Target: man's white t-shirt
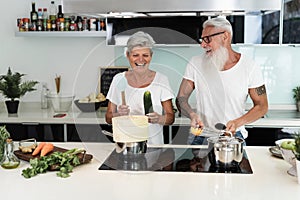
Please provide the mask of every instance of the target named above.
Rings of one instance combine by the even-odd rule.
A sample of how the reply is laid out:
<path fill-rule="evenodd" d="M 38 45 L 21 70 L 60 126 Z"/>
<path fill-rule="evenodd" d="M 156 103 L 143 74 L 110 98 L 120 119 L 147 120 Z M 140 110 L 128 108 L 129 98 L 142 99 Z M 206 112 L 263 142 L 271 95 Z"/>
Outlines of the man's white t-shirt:
<path fill-rule="evenodd" d="M 149 86 L 142 88 L 136 88 L 132 87 L 127 83 L 127 79 L 125 77 L 125 71 L 114 76 L 109 90 L 106 98 L 108 99 L 117 106 L 121 105 L 121 91 L 125 91 L 125 95 L 126 103 L 130 109 L 130 115 L 145 115 L 144 110 L 143 96 L 145 91 L 151 91 L 151 98 L 153 106 L 153 110 L 159 114 L 163 114 L 163 108 L 161 102 L 163 102 L 174 98 L 174 94 L 169 84 L 168 78 L 164 75 L 158 72 L 156 72 L 155 78 Z M 149 137 L 148 144 L 164 144 L 163 135 L 163 125 L 150 123 L 149 128 Z"/>
<path fill-rule="evenodd" d="M 197 107 L 197 112 L 206 127 L 214 129 L 215 124 L 219 122 L 225 124 L 230 120 L 236 119 L 245 113 L 246 102 L 248 95 L 248 89 L 262 86 L 264 82 L 260 67 L 252 60 L 242 54 L 238 63 L 229 70 L 219 71 L 214 66 L 205 66 L 202 64 L 203 60 L 203 56 L 196 56 L 191 59 L 187 66 L 184 76 L 185 79 L 193 81 L 195 86 Z M 244 138 L 248 137 L 247 131 L 243 125 L 236 130 L 240 130 Z"/>

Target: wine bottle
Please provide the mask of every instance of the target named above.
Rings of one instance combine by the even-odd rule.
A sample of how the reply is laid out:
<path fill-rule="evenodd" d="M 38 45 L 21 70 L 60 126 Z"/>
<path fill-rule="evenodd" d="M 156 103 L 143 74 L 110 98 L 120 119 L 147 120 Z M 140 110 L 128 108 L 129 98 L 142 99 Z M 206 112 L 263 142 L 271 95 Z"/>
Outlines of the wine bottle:
<path fill-rule="evenodd" d="M 62 5 L 58 5 L 58 9 L 57 18 L 64 18 L 64 15 L 62 11 Z"/>
<path fill-rule="evenodd" d="M 32 2 L 32 10 L 30 14 L 31 23 L 35 22 L 36 23 L 38 18 L 38 14 L 35 7 L 35 2 Z"/>

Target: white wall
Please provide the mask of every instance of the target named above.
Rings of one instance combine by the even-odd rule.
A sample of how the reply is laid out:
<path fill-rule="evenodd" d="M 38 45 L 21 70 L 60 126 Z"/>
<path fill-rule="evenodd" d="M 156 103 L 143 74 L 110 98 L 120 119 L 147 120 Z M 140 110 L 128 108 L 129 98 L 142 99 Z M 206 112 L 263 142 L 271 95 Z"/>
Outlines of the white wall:
<path fill-rule="evenodd" d="M 46 82 L 51 90 L 55 91 L 55 84 L 54 79 L 56 75 L 61 75 L 62 82 L 61 87 L 61 92 L 74 92 L 78 98 L 89 95 L 88 94 L 97 90 L 97 80 L 99 74 L 98 70 L 100 66 L 107 66 L 113 64 L 114 52 L 114 48 L 105 46 L 105 38 L 71 38 L 39 37 L 15 37 L 16 23 L 16 18 L 30 17 L 31 5 L 32 0 L 12 0 L 4 3 L 0 8 L 1 27 L 0 36 L 0 74 L 6 74 L 8 67 L 12 67 L 12 70 L 27 74 L 24 79 L 36 80 L 40 82 Z M 37 87 L 38 91 L 31 92 L 22 97 L 22 101 L 40 101 L 40 85 Z M 48 7 L 50 0 L 36 0 L 36 8 L 41 7 Z M 1 94 L 0 100 L 4 99 Z"/>
<path fill-rule="evenodd" d="M 56 75 L 62 75 L 62 92 L 74 92 L 78 98 L 85 96 L 92 92 L 96 91 L 99 66 L 122 65 L 128 65 L 127 61 L 122 55 L 123 49 L 105 46 L 105 38 L 81 38 L 29 37 L 15 37 L 16 23 L 17 18 L 29 17 L 29 13 L 31 9 L 31 0 L 12 0 L 6 2 L 0 8 L 0 16 L 2 26 L 0 30 L 0 74 L 6 73 L 9 66 L 15 71 L 17 71 L 28 74 L 25 78 L 32 79 L 47 83 L 51 90 L 55 91 L 55 86 L 54 79 Z M 300 47 L 269 46 L 257 47 L 244 47 L 236 46 L 237 51 L 242 51 L 253 58 L 262 67 L 266 82 L 269 100 L 270 104 L 293 104 L 292 93 L 292 88 L 300 84 L 300 66 L 299 61 Z M 158 48 L 153 57 L 153 65 L 156 70 L 161 71 L 169 77 L 171 85 L 175 93 L 177 92 L 187 60 L 192 56 L 201 52 L 201 49 L 196 47 L 168 47 L 166 48 Z M 38 86 L 38 91 L 28 93 L 21 99 L 24 101 L 40 101 L 40 86 Z M 50 0 L 36 0 L 37 7 L 48 7 Z M 4 99 L 0 94 L 0 101 Z M 59 0 L 55 1 L 59 4 Z"/>

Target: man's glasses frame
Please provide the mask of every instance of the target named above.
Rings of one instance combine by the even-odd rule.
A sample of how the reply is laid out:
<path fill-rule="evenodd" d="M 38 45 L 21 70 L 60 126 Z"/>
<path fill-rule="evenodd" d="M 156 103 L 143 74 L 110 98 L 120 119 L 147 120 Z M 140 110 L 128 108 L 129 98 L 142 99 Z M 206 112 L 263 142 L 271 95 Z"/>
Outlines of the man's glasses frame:
<path fill-rule="evenodd" d="M 203 40 L 206 44 L 209 44 L 211 41 L 211 37 L 219 35 L 225 33 L 225 31 L 221 31 L 223 32 L 219 32 L 206 36 L 202 37 L 199 39 L 199 43 L 202 44 Z"/>

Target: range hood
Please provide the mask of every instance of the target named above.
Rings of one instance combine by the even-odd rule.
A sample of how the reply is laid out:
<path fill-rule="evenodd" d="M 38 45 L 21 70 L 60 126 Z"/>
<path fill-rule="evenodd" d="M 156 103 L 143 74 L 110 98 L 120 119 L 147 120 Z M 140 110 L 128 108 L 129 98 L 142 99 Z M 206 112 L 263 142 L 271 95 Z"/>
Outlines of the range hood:
<path fill-rule="evenodd" d="M 230 15 L 235 12 L 247 14 L 258 14 L 271 11 L 276 11 L 281 10 L 282 0 L 184 0 L 186 1 L 180 0 L 62 0 L 63 7 L 64 13 L 72 13 L 105 15 L 111 13 L 126 13 L 126 17 L 130 13 L 142 13 L 146 14 L 153 13 L 178 13 L 179 16 L 183 13 L 189 13 L 194 12 L 198 14 L 205 15 L 202 13 L 207 13 L 207 15 L 219 14 Z"/>
<path fill-rule="evenodd" d="M 85 16 L 102 17 L 106 18 L 107 32 L 106 40 L 108 45 L 124 45 L 131 34 L 139 30 L 147 32 L 152 35 L 157 44 L 168 45 L 198 45 L 198 40 L 202 30 L 201 24 L 208 18 L 212 16 L 225 16 L 233 25 L 235 35 L 233 35 L 233 43 L 262 44 L 263 39 L 262 20 L 263 16 L 276 14 L 283 9 L 283 3 L 288 0 L 184 0 L 92 0 L 62 0 L 63 12 Z"/>

